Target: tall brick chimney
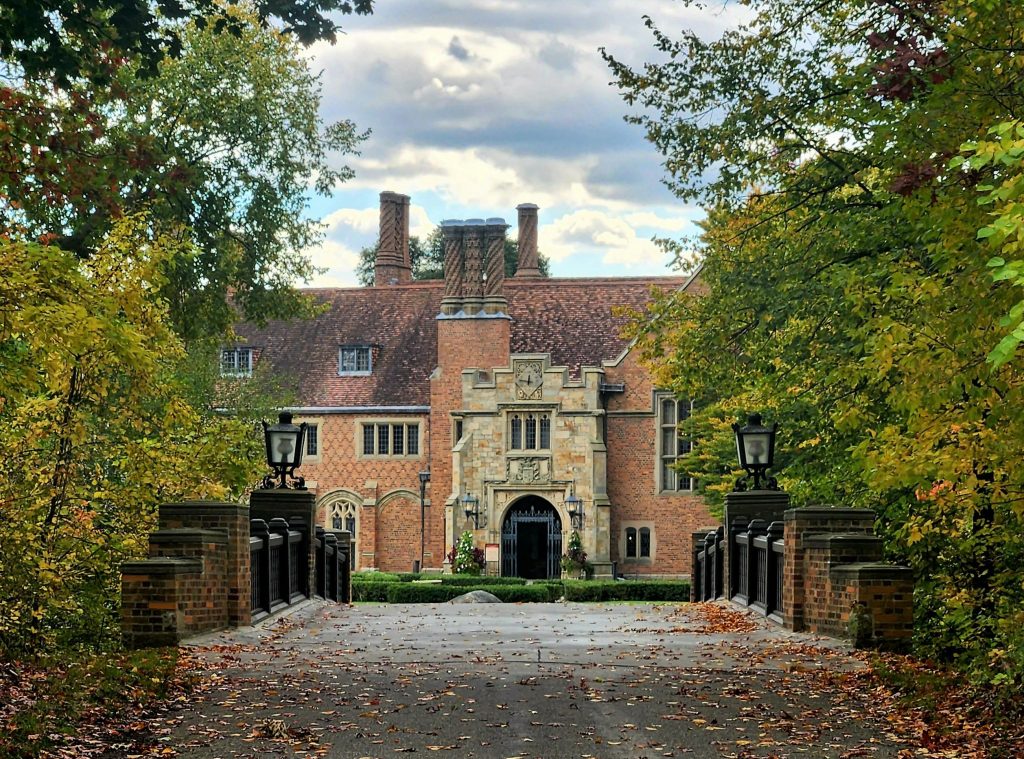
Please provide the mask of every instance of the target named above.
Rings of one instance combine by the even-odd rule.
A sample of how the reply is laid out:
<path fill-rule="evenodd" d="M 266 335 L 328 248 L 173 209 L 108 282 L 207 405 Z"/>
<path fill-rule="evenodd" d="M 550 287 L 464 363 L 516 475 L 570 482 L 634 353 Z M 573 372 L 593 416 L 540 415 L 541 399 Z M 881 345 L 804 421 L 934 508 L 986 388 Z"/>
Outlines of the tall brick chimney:
<path fill-rule="evenodd" d="M 412 282 L 412 275 L 409 250 L 409 196 L 386 191 L 380 194 L 380 213 L 379 217 L 380 231 L 376 261 L 374 282 L 375 286 L 385 286 Z"/>
<path fill-rule="evenodd" d="M 517 206 L 518 216 L 518 263 L 515 278 L 533 278 L 542 276 L 538 263 L 538 206 L 531 203 L 525 203 Z"/>
<path fill-rule="evenodd" d="M 507 314 L 508 306 L 504 291 L 504 253 L 507 225 L 501 217 L 488 219 L 446 220 L 441 222 L 444 244 L 444 295 L 441 305 L 442 316 L 469 318 L 482 315 L 491 316 Z"/>

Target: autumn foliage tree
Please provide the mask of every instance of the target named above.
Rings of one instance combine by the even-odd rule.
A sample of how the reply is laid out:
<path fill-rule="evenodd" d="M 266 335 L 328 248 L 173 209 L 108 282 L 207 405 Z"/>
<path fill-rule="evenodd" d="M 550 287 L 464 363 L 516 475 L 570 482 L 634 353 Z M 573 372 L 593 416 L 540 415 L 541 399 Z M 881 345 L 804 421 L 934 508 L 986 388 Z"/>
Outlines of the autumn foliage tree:
<path fill-rule="evenodd" d="M 893 557 L 916 568 L 919 650 L 958 661 L 981 679 L 1019 685 L 1024 677 L 1024 593 L 1019 574 L 1024 558 L 1024 472 L 1017 464 L 1024 452 L 1024 378 L 1005 341 L 1009 329 L 1020 337 L 1019 273 L 1024 270 L 1017 247 L 1020 149 L 1017 126 L 988 130 L 1012 119 L 1024 107 L 1024 44 L 1013 32 L 1024 20 L 1024 6 L 957 0 L 834 1 L 760 0 L 751 4 L 750 19 L 709 41 L 690 31 L 672 36 L 648 21 L 662 60 L 635 70 L 605 53 L 625 100 L 639 109 L 631 118 L 664 155 L 669 184 L 682 199 L 703 201 L 709 211 L 700 242 L 666 242 L 682 262 L 699 262 L 705 297 L 665 296 L 635 323 L 638 346 L 664 386 L 699 401 L 688 428 L 701 442 L 683 465 L 696 472 L 713 498 L 729 488 L 733 475 L 729 423 L 756 409 L 780 421 L 780 479 L 797 504 L 819 502 L 874 508 Z"/>
<path fill-rule="evenodd" d="M 117 641 L 119 567 L 124 558 L 143 556 L 159 502 L 199 497 L 237 499 L 258 479 L 262 444 L 254 421 L 288 400 L 286 392 L 258 375 L 248 382 L 225 382 L 216 375 L 216 350 L 237 318 L 260 320 L 310 311 L 293 286 L 313 271 L 303 249 L 318 239 L 319 226 L 305 216 L 309 192 L 326 192 L 352 173 L 336 158 L 352 151 L 362 137 L 350 122 L 324 126 L 317 117 L 321 89 L 294 37 L 265 23 L 294 4 L 197 2 L 186 13 L 119 36 L 110 31 L 132 14 L 153 12 L 152 4 L 98 2 L 47 4 L 47 21 L 64 18 L 61 35 L 22 47 L 35 7 L 0 2 L 2 72 L 0 80 L 0 457 L 6 464 L 0 494 L 0 656 L 11 658 L 47 650 L 110 646 Z M 67 14 L 83 14 L 88 34 L 99 34 L 102 44 L 85 44 Z M 131 34 L 170 33 L 149 47 Z M 348 3 L 317 3 L 302 12 L 331 9 Z"/>

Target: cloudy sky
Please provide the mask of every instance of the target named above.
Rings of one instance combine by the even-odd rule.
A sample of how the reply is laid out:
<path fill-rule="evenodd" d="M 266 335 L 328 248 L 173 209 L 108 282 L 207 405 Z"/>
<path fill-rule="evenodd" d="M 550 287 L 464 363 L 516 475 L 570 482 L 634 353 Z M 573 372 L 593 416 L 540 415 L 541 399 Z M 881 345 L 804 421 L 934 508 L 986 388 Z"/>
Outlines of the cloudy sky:
<path fill-rule="evenodd" d="M 667 32 L 687 27 L 714 34 L 731 21 L 732 8 L 688 9 L 670 0 L 429 0 L 379 0 L 373 16 L 340 18 L 346 32 L 335 45 L 317 44 L 309 52 L 314 70 L 322 70 L 325 120 L 348 118 L 373 131 L 358 157 L 348 159 L 358 175 L 327 199 L 315 199 L 311 212 L 327 224 L 326 243 L 312 252 L 315 263 L 327 270 L 313 284 L 323 286 L 353 286 L 357 250 L 376 241 L 378 193 L 386 189 L 410 195 L 412 235 L 426 235 L 442 218 L 505 217 L 515 237 L 516 205 L 528 201 L 540 205 L 539 245 L 557 276 L 632 276 L 670 273 L 670 259 L 650 239 L 655 236 L 677 237 L 693 233 L 699 210 L 679 203 L 661 184 L 660 157 L 644 139 L 640 128 L 622 121 L 627 111 L 597 50 L 603 45 L 619 59 L 638 65 L 656 55 L 642 17 L 647 13 Z"/>

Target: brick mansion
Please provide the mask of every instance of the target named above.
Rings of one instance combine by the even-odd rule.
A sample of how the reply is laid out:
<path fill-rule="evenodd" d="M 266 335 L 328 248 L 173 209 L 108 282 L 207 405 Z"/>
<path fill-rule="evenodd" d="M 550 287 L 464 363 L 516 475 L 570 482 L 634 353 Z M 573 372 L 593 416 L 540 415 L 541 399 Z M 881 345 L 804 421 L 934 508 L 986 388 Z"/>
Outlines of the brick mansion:
<path fill-rule="evenodd" d="M 316 496 L 318 524 L 353 532 L 355 570 L 410 571 L 416 561 L 426 569 L 446 569 L 446 555 L 461 532 L 469 530 L 485 553 L 490 573 L 531 578 L 557 577 L 568 536 L 578 529 L 596 576 L 671 577 L 690 574 L 690 532 L 714 522 L 689 478 L 675 470 L 676 458 L 690 446 L 675 425 L 690 411 L 689 402 L 658 390 L 621 333 L 625 318 L 614 307 L 643 308 L 654 288 L 693 296 L 700 288 L 699 278 L 546 278 L 538 267 L 538 208 L 530 203 L 518 206 L 518 269 L 506 278 L 503 253 L 507 226 L 502 219 L 443 221 L 444 280 L 413 281 L 409 253 L 409 197 L 385 191 L 380 197 L 380 235 L 373 287 L 308 290 L 325 308 L 313 319 L 238 326 L 238 342 L 222 351 L 222 373 L 244 375 L 264 365 L 294 387 L 294 420 L 310 425 L 300 473 Z"/>

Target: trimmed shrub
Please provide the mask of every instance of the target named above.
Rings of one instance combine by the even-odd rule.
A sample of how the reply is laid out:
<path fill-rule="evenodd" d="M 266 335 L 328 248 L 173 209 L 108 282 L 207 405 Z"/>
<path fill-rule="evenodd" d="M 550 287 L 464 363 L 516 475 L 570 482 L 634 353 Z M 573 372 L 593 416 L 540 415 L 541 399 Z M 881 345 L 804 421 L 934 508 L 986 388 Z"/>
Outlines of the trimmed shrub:
<path fill-rule="evenodd" d="M 524 602 L 537 603 L 548 603 L 550 599 L 547 588 L 538 584 L 526 585 L 518 585 L 489 586 L 480 589 L 488 591 L 501 598 L 503 602 L 514 603 Z"/>
<path fill-rule="evenodd" d="M 394 583 L 386 585 L 386 600 L 390 603 L 443 603 L 472 590 L 483 590 L 491 593 L 506 602 L 547 602 L 549 598 L 547 589 L 541 586 L 514 585 L 510 584 L 502 585 L 479 584 L 472 586 L 441 584 Z"/>
<path fill-rule="evenodd" d="M 402 576 L 397 574 L 380 572 L 357 572 L 352 574 L 352 583 L 382 583 L 395 582 L 399 581 Z"/>
<path fill-rule="evenodd" d="M 387 590 L 394 585 L 394 583 L 380 582 L 352 582 L 352 598 L 353 602 L 387 602 Z"/>
<path fill-rule="evenodd" d="M 548 595 L 548 602 L 555 602 L 562 598 L 564 594 L 564 588 L 562 580 L 547 580 L 543 581 L 535 581 L 530 587 L 541 587 L 545 588 Z"/>
<path fill-rule="evenodd" d="M 689 581 L 564 581 L 565 597 L 567 601 L 597 602 L 612 601 L 689 601 Z"/>
<path fill-rule="evenodd" d="M 526 580 L 522 578 L 510 577 L 498 577 L 465 575 L 435 574 L 420 573 L 422 574 L 405 573 L 395 576 L 397 581 L 402 583 L 421 581 L 440 581 L 442 584 L 456 586 L 505 585 L 526 585 Z"/>

